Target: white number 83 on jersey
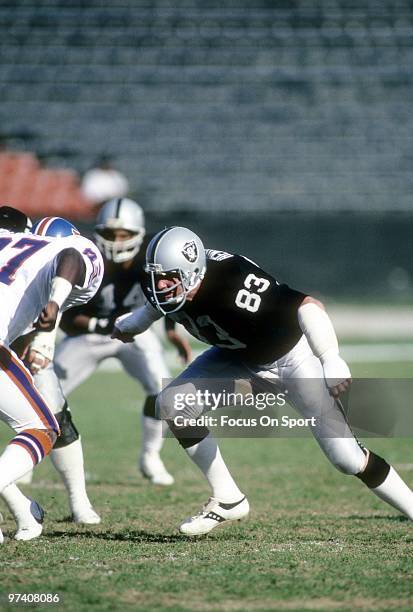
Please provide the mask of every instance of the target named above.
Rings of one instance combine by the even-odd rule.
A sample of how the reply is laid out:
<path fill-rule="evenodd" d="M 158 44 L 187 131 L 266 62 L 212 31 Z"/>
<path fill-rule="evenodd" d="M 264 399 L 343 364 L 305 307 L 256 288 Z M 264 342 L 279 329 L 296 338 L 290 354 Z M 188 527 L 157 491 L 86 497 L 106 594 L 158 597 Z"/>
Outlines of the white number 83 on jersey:
<path fill-rule="evenodd" d="M 267 290 L 270 284 L 269 280 L 264 278 L 260 278 L 251 273 L 246 278 L 244 282 L 244 288 L 239 290 L 236 296 L 235 303 L 237 307 L 244 309 L 250 312 L 257 312 L 261 303 L 261 297 L 259 294 Z"/>

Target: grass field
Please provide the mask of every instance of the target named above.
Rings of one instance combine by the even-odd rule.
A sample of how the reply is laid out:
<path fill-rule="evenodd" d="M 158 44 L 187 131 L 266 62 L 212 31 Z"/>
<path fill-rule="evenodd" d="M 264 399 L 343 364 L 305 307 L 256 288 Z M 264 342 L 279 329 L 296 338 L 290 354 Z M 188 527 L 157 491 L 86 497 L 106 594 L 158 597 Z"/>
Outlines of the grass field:
<path fill-rule="evenodd" d="M 63 488 L 48 460 L 36 470 L 35 483 L 23 489 L 47 509 L 44 536 L 30 543 L 18 543 L 8 538 L 1 550 L 1 610 L 12 610 L 19 606 L 7 604 L 7 593 L 59 593 L 60 603 L 46 606 L 63 610 L 401 610 L 413 610 L 413 526 L 369 492 L 357 479 L 340 475 L 327 462 L 312 439 L 223 439 L 221 449 L 239 483 L 249 498 L 253 510 L 248 521 L 214 531 L 210 536 L 189 541 L 178 534 L 176 526 L 182 518 L 197 511 L 208 496 L 208 488 L 175 442 L 167 439 L 163 456 L 177 483 L 169 489 L 153 487 L 140 477 L 135 466 L 138 452 L 138 407 L 142 398 L 134 383 L 120 373 L 98 373 L 71 396 L 71 406 L 83 435 L 90 495 L 104 522 L 91 528 L 77 526 L 67 521 L 68 510 Z M 369 446 L 392 462 L 409 483 L 413 484 L 413 447 L 410 439 L 384 440 L 368 440 Z M 397 376 L 410 376 L 413 364 L 355 364 L 352 373 L 367 376 L 391 371 Z M 13 535 L 14 523 L 5 509 L 2 529 L 7 537 Z M 6 427 L 0 428 L 2 445 L 11 437 Z"/>

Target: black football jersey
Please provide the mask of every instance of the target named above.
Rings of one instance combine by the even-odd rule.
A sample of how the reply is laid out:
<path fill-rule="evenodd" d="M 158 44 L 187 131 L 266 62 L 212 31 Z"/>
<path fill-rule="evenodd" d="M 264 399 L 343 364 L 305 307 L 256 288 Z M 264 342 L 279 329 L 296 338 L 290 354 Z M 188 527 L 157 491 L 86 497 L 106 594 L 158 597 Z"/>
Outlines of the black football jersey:
<path fill-rule="evenodd" d="M 200 340 L 229 351 L 247 363 L 262 365 L 272 363 L 293 348 L 302 335 L 297 316 L 298 308 L 306 295 L 283 284 L 279 284 L 273 277 L 245 257 L 207 249 L 207 273 L 192 301 L 187 300 L 180 310 L 167 316 L 185 327 L 187 331 Z M 147 282 L 143 288 L 149 301 L 154 304 L 151 290 Z"/>
<path fill-rule="evenodd" d="M 152 236 L 145 236 L 139 251 L 135 256 L 132 264 L 127 270 L 118 265 L 106 264 L 105 271 L 101 286 L 93 298 L 87 303 L 78 307 L 71 308 L 64 313 L 62 322 L 64 327 L 65 322 L 73 320 L 78 314 L 82 314 L 100 319 L 107 319 L 112 322 L 119 316 L 137 308 L 145 303 L 145 297 L 141 285 L 147 282 L 147 276 L 144 271 L 146 248 Z M 107 328 L 110 334 L 111 328 Z"/>

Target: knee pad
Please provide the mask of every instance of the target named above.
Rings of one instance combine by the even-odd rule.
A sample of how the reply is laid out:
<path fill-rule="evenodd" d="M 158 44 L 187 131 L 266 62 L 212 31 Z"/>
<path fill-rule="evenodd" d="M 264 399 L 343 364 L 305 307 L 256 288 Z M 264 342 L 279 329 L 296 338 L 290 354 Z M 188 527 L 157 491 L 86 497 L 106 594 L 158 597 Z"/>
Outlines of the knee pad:
<path fill-rule="evenodd" d="M 72 420 L 71 412 L 66 401 L 62 410 L 62 411 L 55 415 L 55 417 L 59 424 L 61 433 L 54 445 L 54 449 L 64 448 L 79 438 L 79 433 Z"/>
<path fill-rule="evenodd" d="M 190 382 L 177 385 L 171 384 L 164 389 L 157 395 L 156 402 L 156 415 L 159 420 L 173 420 L 176 416 L 180 415 L 186 418 L 196 419 L 201 416 L 205 409 L 205 405 L 196 400 L 192 401 L 197 392 L 195 385 Z M 187 401 L 191 396 L 191 402 Z"/>
<path fill-rule="evenodd" d="M 167 422 L 170 429 L 180 445 L 185 449 L 195 445 L 200 442 L 210 434 L 209 430 L 206 426 L 182 427 L 178 427 L 175 425 L 173 420 Z"/>
<path fill-rule="evenodd" d="M 390 465 L 381 457 L 370 451 L 366 467 L 363 471 L 355 475 L 365 483 L 367 487 L 373 489 L 381 485 L 386 478 L 390 470 Z"/>
<path fill-rule="evenodd" d="M 156 419 L 156 403 L 157 395 L 148 395 L 145 400 L 145 402 L 143 408 L 143 415 L 146 417 L 150 417 Z"/>
<path fill-rule="evenodd" d="M 168 390 L 163 390 L 155 397 L 154 414 L 155 418 L 168 421 L 173 419 L 176 414 L 176 410 L 174 410 L 172 402 L 168 401 L 167 396 Z M 148 397 L 153 397 L 152 395 Z"/>
<path fill-rule="evenodd" d="M 367 451 L 353 438 L 332 438 L 325 440 L 322 446 L 323 450 L 333 465 L 337 469 L 342 473 L 348 475 L 357 475 L 363 468 L 366 461 Z"/>

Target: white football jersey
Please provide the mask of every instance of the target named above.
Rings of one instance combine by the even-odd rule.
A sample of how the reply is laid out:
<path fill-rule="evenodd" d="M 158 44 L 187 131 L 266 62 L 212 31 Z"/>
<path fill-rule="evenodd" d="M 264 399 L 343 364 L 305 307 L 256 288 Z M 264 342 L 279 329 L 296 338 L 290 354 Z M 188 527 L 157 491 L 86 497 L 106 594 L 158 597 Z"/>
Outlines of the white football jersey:
<path fill-rule="evenodd" d="M 25 233 L 12 233 L 0 229 L 0 341 L 8 345 L 22 334 L 38 317 L 49 299 L 52 281 L 56 274 L 58 256 L 64 249 L 73 248 L 80 253 L 86 265 L 86 272 L 84 285 L 74 287 L 63 305 L 62 310 L 87 302 L 94 296 L 102 281 L 104 266 L 100 252 L 90 240 L 78 235 L 59 238 L 39 236 Z"/>

